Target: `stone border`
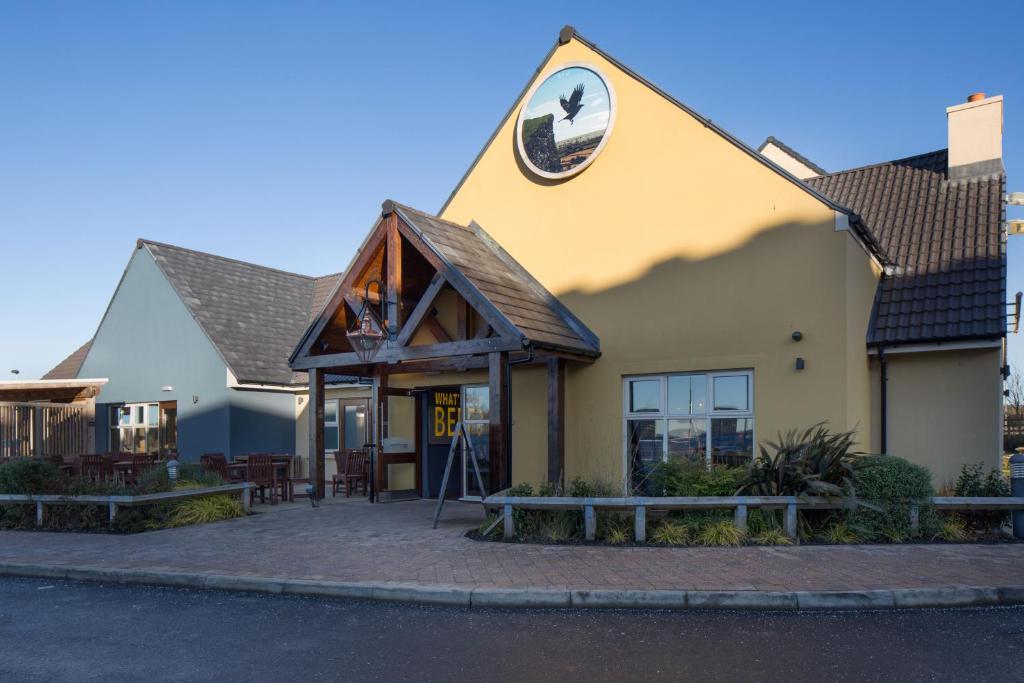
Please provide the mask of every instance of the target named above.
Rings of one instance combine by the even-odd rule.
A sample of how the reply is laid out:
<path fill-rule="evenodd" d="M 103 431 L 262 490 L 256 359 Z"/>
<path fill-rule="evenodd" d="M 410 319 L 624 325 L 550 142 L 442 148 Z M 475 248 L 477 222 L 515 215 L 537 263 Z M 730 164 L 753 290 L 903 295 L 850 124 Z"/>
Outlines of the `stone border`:
<path fill-rule="evenodd" d="M 534 588 L 468 588 L 455 585 L 432 585 L 401 583 L 353 582 L 162 571 L 114 569 L 33 564 L 0 563 L 0 576 L 9 576 L 244 592 L 385 601 L 426 605 L 489 608 L 612 608 L 651 609 L 866 610 L 968 607 L 1024 604 L 1024 585 L 995 587 L 902 588 L 871 590 L 830 591 L 767 591 L 747 590 L 725 591 L 629 590 L 585 590 Z"/>

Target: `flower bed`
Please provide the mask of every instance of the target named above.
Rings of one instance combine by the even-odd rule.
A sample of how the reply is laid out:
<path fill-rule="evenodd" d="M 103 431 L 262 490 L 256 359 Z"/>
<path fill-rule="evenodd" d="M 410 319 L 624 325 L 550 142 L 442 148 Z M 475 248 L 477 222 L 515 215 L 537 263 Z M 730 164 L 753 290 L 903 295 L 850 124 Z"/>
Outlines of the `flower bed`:
<path fill-rule="evenodd" d="M 470 535 L 479 539 L 555 543 L 599 542 L 609 544 L 695 545 L 699 546 L 788 545 L 794 543 L 880 543 L 990 541 L 1007 540 L 1008 510 L 1021 507 L 1017 499 L 1008 499 L 1009 487 L 996 470 L 986 475 L 978 464 L 965 466 L 949 497 L 938 498 L 928 469 L 894 456 L 875 456 L 852 453 L 853 433 L 831 434 L 821 424 L 803 432 L 791 431 L 764 445 L 749 467 L 704 467 L 703 463 L 671 462 L 658 465 L 638 487 L 646 496 L 620 499 L 623 486 L 573 480 L 564 493 L 544 484 L 536 491 L 526 483 L 487 499 L 501 516 L 492 516 Z"/>
<path fill-rule="evenodd" d="M 197 465 L 186 464 L 179 469 L 179 481 L 172 483 L 163 467 L 151 469 L 133 486 L 109 482 L 98 482 L 64 476 L 53 464 L 23 458 L 0 465 L 0 528 L 131 533 L 239 517 L 245 515 L 246 489 L 244 485 L 226 485 L 219 476 L 205 472 Z"/>

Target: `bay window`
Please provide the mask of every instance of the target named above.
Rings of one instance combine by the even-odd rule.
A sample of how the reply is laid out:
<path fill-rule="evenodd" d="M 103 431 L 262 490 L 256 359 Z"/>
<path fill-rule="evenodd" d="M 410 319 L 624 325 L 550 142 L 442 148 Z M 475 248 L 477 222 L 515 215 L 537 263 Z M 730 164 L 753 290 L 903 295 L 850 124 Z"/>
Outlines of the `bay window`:
<path fill-rule="evenodd" d="M 710 466 L 716 464 L 733 466 L 747 464 L 754 454 L 753 372 L 748 370 L 738 370 L 631 377 L 624 378 L 624 429 L 627 473 L 634 492 L 640 493 L 646 491 L 648 478 L 660 462 L 685 461 Z"/>

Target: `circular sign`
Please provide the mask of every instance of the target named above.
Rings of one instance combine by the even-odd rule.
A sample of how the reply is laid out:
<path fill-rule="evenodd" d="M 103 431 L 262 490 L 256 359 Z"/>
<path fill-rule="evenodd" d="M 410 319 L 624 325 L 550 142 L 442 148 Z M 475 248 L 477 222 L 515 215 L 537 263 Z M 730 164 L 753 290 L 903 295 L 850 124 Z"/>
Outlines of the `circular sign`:
<path fill-rule="evenodd" d="M 611 84 L 594 65 L 582 63 L 572 63 L 563 66 L 536 83 L 527 94 L 519 116 L 516 131 L 516 142 L 521 159 L 533 173 L 548 179 L 567 178 L 580 172 L 594 161 L 605 145 L 613 127 L 615 115 L 615 97 Z"/>

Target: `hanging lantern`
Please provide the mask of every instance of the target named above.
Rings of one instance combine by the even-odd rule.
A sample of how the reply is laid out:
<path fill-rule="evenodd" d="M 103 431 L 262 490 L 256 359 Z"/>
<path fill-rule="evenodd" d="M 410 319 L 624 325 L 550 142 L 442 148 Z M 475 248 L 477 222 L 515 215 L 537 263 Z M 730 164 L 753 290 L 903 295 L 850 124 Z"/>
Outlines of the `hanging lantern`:
<path fill-rule="evenodd" d="M 377 283 L 379 292 L 383 290 L 380 281 L 372 281 L 366 284 L 365 296 L 354 327 L 345 334 L 360 361 L 367 364 L 375 357 L 380 348 L 389 337 L 388 329 L 374 314 L 370 305 L 368 292 L 370 284 Z M 381 296 L 382 307 L 384 298 L 385 297 Z"/>

